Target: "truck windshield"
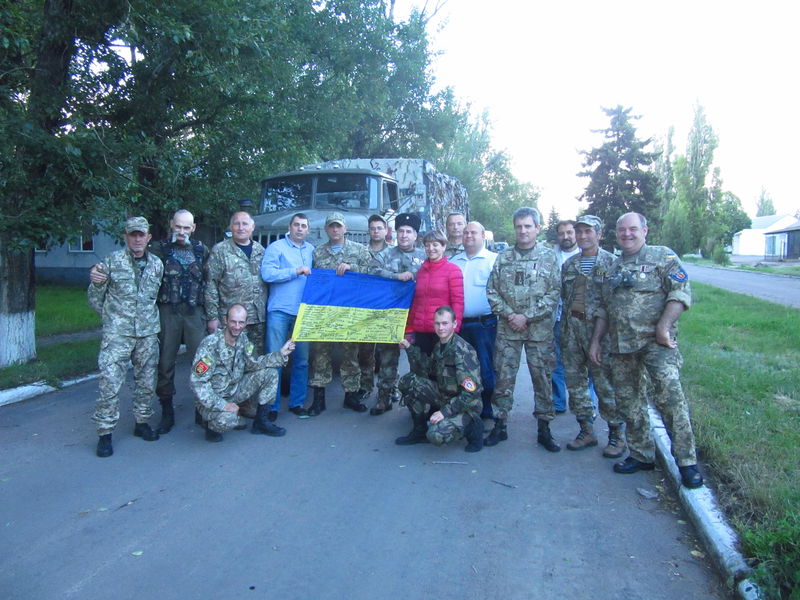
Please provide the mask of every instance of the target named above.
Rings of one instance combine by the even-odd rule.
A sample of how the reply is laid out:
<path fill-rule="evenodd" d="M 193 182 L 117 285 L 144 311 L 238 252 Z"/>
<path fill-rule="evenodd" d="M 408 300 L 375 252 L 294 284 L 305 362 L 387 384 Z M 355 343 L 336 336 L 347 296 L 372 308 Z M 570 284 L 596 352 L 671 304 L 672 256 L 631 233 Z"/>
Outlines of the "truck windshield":
<path fill-rule="evenodd" d="M 379 189 L 377 179 L 363 174 L 340 174 L 320 174 L 317 182 L 316 199 L 316 207 L 324 209 L 372 209 L 379 210 Z"/>
<path fill-rule="evenodd" d="M 275 179 L 271 179 L 264 182 L 261 205 L 261 213 L 269 213 L 287 210 L 294 210 L 307 209 L 311 207 L 311 186 L 312 178 L 308 175 L 297 176 Z"/>

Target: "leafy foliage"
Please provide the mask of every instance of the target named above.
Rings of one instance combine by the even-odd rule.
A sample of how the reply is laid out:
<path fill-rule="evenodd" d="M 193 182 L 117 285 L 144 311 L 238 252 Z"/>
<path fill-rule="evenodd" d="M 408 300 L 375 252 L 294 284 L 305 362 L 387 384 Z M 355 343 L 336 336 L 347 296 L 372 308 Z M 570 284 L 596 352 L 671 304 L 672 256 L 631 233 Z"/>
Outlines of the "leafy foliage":
<path fill-rule="evenodd" d="M 757 203 L 756 215 L 757 217 L 774 215 L 776 213 L 773 201 L 765 188 L 762 188 Z"/>

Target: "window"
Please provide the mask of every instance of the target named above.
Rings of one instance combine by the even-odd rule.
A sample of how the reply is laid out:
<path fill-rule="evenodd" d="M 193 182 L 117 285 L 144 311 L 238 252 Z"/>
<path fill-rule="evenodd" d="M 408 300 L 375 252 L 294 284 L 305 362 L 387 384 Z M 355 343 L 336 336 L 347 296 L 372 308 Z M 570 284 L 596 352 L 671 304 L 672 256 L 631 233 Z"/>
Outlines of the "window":
<path fill-rule="evenodd" d="M 94 250 L 93 235 L 91 226 L 84 225 L 81 232 L 78 236 L 71 239 L 68 244 L 68 252 L 93 252 Z"/>

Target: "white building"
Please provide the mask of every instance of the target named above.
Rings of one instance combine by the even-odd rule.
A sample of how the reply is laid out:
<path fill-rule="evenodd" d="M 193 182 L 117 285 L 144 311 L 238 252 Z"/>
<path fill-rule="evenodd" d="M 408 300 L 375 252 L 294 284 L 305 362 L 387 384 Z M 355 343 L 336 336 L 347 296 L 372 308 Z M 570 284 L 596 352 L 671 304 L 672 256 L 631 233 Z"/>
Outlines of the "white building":
<path fill-rule="evenodd" d="M 732 246 L 732 255 L 737 256 L 763 257 L 774 254 L 774 250 L 768 252 L 767 243 L 768 234 L 774 231 L 782 230 L 794 224 L 797 220 L 795 216 L 790 214 L 753 217 L 751 227 L 734 234 Z"/>

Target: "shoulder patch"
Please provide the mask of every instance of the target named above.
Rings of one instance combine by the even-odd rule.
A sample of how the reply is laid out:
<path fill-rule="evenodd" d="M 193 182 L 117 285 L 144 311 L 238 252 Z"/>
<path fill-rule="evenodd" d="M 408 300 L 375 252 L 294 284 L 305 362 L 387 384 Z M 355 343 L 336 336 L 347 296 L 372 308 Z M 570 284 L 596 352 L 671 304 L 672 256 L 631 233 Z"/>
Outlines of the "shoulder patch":
<path fill-rule="evenodd" d="M 194 367 L 194 372 L 198 375 L 204 375 L 210 368 L 213 363 L 209 357 L 204 357 L 197 362 Z"/>
<path fill-rule="evenodd" d="M 670 278 L 677 282 L 684 282 L 688 280 L 688 275 L 684 269 L 680 267 L 677 272 L 669 273 Z"/>
<path fill-rule="evenodd" d="M 245 348 L 245 350 L 248 355 L 252 355 L 254 350 L 254 346 L 252 343 L 248 343 Z"/>
<path fill-rule="evenodd" d="M 477 386 L 475 382 L 471 377 L 467 377 L 459 384 L 468 392 L 474 392 L 477 390 Z"/>

